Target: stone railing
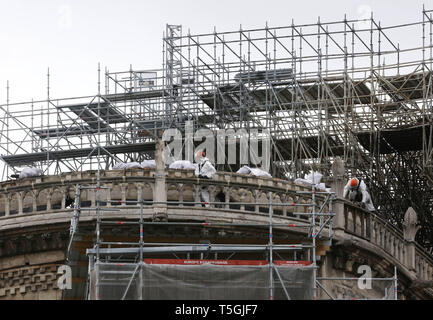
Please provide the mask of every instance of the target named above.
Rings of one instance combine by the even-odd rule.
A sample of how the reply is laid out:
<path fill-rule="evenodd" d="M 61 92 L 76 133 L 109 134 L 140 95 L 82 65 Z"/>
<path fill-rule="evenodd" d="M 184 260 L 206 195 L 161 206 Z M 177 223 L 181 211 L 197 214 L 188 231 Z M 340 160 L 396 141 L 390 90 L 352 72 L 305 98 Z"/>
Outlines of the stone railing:
<path fill-rule="evenodd" d="M 343 220 L 340 220 L 340 227 L 348 234 L 364 239 L 382 250 L 391 256 L 410 271 L 414 272 L 419 280 L 433 280 L 433 260 L 432 256 L 423 250 L 423 248 L 410 239 L 405 239 L 403 232 L 377 215 L 354 205 L 348 201 L 338 200 L 338 202 L 343 203 Z"/>
<path fill-rule="evenodd" d="M 156 171 L 132 169 L 133 170 L 121 170 L 101 171 L 100 181 L 102 186 L 109 187 L 100 191 L 101 206 L 138 207 L 136 201 L 148 201 L 146 205 L 150 207 L 155 199 L 161 199 L 157 186 L 161 178 L 166 194 L 167 207 L 179 206 L 184 207 L 190 206 L 201 207 L 200 191 L 205 188 L 209 193 L 211 202 L 220 201 L 221 203 L 209 205 L 210 210 L 231 210 L 258 215 L 269 215 L 269 194 L 272 193 L 273 215 L 295 219 L 309 218 L 295 213 L 311 211 L 311 206 L 278 206 L 278 203 L 310 204 L 311 194 L 297 194 L 296 191 L 311 191 L 307 188 L 284 180 L 221 172 L 216 174 L 213 179 L 199 179 L 195 177 L 194 172 L 185 170 L 165 170 L 159 179 Z M 334 205 L 333 211 L 337 213 L 334 223 L 335 228 L 343 231 L 345 236 L 351 236 L 367 242 L 385 254 L 389 255 L 390 259 L 415 274 L 420 280 L 431 280 L 433 271 L 433 259 L 412 240 L 406 239 L 402 232 L 376 215 L 353 205 L 349 202 L 339 199 Z M 97 176 L 95 170 L 86 172 L 66 173 L 56 176 L 45 176 L 5 182 L 0 183 L 0 226 L 5 219 L 37 214 L 46 214 L 51 212 L 72 211 L 72 202 L 75 196 L 75 185 L 97 185 Z M 81 207 L 93 207 L 96 203 L 96 191 L 90 189 L 81 191 Z M 316 195 L 320 201 L 320 195 Z"/>
<path fill-rule="evenodd" d="M 278 206 L 278 203 L 295 203 L 304 204 L 311 203 L 311 196 L 295 194 L 298 190 L 303 191 L 310 190 L 302 186 L 296 185 L 284 180 L 258 177 L 221 172 L 215 175 L 213 179 L 197 179 L 192 171 L 184 170 L 165 170 L 165 180 L 168 206 L 196 206 L 201 207 L 200 192 L 203 188 L 208 191 L 210 196 L 210 202 L 222 201 L 221 204 L 211 204 L 209 208 L 219 208 L 246 211 L 257 213 L 268 213 L 269 207 L 269 193 L 272 192 L 274 214 L 278 215 L 303 218 L 295 212 L 307 212 L 311 207 Z M 44 176 L 11 181 L 0 183 L 0 219 L 20 215 L 35 214 L 71 209 L 72 202 L 75 197 L 75 185 L 96 185 L 97 179 L 95 170 L 86 172 L 66 173 L 56 176 Z M 100 199 L 102 206 L 137 206 L 136 201 L 144 200 L 150 207 L 155 197 L 155 170 L 136 170 L 121 170 L 101 171 L 101 185 L 109 188 L 100 190 Z M 96 192 L 92 190 L 82 190 L 81 197 L 81 207 L 92 207 L 96 205 Z"/>
<path fill-rule="evenodd" d="M 433 259 L 431 255 L 426 252 L 425 251 L 422 247 L 417 244 L 416 243 L 415 256 L 415 271 L 419 279 L 424 280 L 433 280 Z"/>

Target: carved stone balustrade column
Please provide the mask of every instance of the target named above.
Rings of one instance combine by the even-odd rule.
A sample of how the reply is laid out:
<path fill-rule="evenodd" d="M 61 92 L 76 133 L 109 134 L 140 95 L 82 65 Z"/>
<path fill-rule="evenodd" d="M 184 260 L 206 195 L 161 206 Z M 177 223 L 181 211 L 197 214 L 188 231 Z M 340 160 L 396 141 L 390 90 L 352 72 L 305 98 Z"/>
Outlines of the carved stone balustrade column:
<path fill-rule="evenodd" d="M 143 185 L 142 183 L 138 183 L 136 184 L 137 192 L 137 201 L 139 202 L 143 201 Z"/>
<path fill-rule="evenodd" d="M 200 207 L 201 207 L 201 204 L 198 202 L 201 202 L 200 196 L 201 186 L 199 184 L 195 184 L 193 185 L 194 195 L 194 199 L 195 205 L 193 206 Z"/>
<path fill-rule="evenodd" d="M 18 207 L 18 214 L 23 214 L 23 204 L 24 192 L 22 191 L 18 192 L 17 191 Z"/>
<path fill-rule="evenodd" d="M 178 197 L 178 205 L 181 207 L 185 206 L 184 205 L 184 196 L 185 184 L 181 183 L 180 183 L 175 187 L 177 187 Z"/>
<path fill-rule="evenodd" d="M 53 190 L 54 189 L 50 188 L 46 190 L 47 201 L 46 208 L 47 211 L 51 210 L 52 207 L 51 202 L 51 201 Z"/>
<path fill-rule="evenodd" d="M 121 206 L 125 206 L 126 204 L 126 197 L 128 185 L 127 183 L 122 183 L 120 184 L 121 192 Z"/>
<path fill-rule="evenodd" d="M 62 195 L 61 204 L 61 208 L 62 210 L 65 209 L 66 205 L 66 201 L 67 191 L 65 187 L 61 187 L 60 190 L 60 191 Z M 95 206 L 94 204 L 94 200 L 91 206 L 93 207 Z M 33 195 L 33 199 L 35 198 Z"/>
<path fill-rule="evenodd" d="M 112 183 L 108 183 L 107 182 L 106 187 L 108 187 L 108 189 L 106 189 L 107 195 L 107 207 L 111 207 L 112 206 L 111 201 L 111 190 L 113 189 L 113 185 Z M 101 190 L 99 190 L 98 195 L 99 193 L 99 198 L 100 196 Z"/>
<path fill-rule="evenodd" d="M 245 203 L 246 194 L 247 194 L 245 189 L 242 188 L 238 190 L 239 200 L 242 204 L 240 205 L 240 209 L 241 211 L 245 211 L 245 205 L 242 203 Z"/>
<path fill-rule="evenodd" d="M 167 212 L 167 195 L 166 176 L 164 163 L 163 158 L 163 141 L 160 139 L 158 139 L 156 147 L 156 169 L 154 174 L 155 182 L 153 193 L 154 202 L 163 202 L 152 205 L 154 209 L 153 220 L 156 221 L 168 221 Z"/>
<path fill-rule="evenodd" d="M 216 187 L 212 185 L 209 185 L 208 187 L 209 197 L 209 201 L 212 202 L 210 203 L 215 202 L 216 192 Z M 215 204 L 213 204 L 209 206 L 212 208 L 215 208 Z"/>
<path fill-rule="evenodd" d="M 254 211 L 255 213 L 259 213 L 260 212 L 259 205 L 257 205 L 257 204 L 259 201 L 261 194 L 262 193 L 258 190 L 253 190 L 253 192 L 254 202 L 256 203 L 254 206 Z"/>
<path fill-rule="evenodd" d="M 10 214 L 10 202 L 11 198 L 10 194 L 4 194 L 5 208 L 5 216 L 9 216 Z"/>
<path fill-rule="evenodd" d="M 343 198 L 343 193 L 345 182 L 344 177 L 345 169 L 343 160 L 339 157 L 337 157 L 332 165 L 332 169 L 333 177 L 331 184 L 331 189 L 335 194 L 337 198 Z M 334 226 L 334 230 L 338 231 L 339 230 L 344 230 L 345 225 L 344 212 L 344 203 L 336 200 L 333 204 L 334 211 L 336 215 L 333 220 Z"/>
<path fill-rule="evenodd" d="M 35 212 L 37 211 L 37 192 L 34 190 L 31 191 L 32 197 L 32 211 Z"/>
<path fill-rule="evenodd" d="M 230 203 L 231 187 L 223 187 L 223 190 L 225 198 L 225 209 L 229 209 L 230 207 L 229 203 Z"/>
<path fill-rule="evenodd" d="M 280 197 L 281 203 L 286 204 L 287 204 L 287 202 L 288 196 L 285 194 L 281 194 Z M 283 216 L 287 216 L 287 207 L 286 205 L 282 207 L 282 214 Z"/>

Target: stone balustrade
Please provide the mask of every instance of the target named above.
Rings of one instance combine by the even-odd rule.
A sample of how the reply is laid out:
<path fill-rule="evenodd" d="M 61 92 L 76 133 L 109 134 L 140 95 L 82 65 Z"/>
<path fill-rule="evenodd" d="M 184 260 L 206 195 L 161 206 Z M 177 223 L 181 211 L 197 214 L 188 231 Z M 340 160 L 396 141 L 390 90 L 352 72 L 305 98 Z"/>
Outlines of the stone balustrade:
<path fill-rule="evenodd" d="M 413 239 L 409 239 L 405 238 L 404 233 L 395 226 L 375 214 L 365 210 L 347 201 L 340 199 L 336 201 L 344 204 L 343 219 L 340 227 L 346 233 L 368 241 L 384 251 L 395 259 L 400 264 L 416 274 L 417 278 L 421 280 L 433 280 L 433 257 L 425 251 L 422 247 L 414 243 Z"/>
<path fill-rule="evenodd" d="M 202 189 L 208 190 L 210 197 L 210 202 L 225 200 L 220 204 L 211 204 L 210 208 L 234 209 L 257 212 L 268 212 L 269 206 L 269 191 L 273 194 L 274 213 L 286 216 L 295 216 L 295 212 L 306 212 L 308 207 L 297 207 L 278 206 L 278 203 L 299 203 L 304 204 L 312 202 L 307 195 L 299 195 L 295 192 L 299 190 L 305 191 L 310 189 L 283 180 L 257 177 L 230 173 L 217 173 L 212 180 L 195 178 L 194 172 L 186 170 L 166 170 L 166 188 L 168 205 L 190 206 L 201 206 L 199 196 Z M 5 182 L 0 183 L 0 217 L 50 212 L 54 210 L 64 210 L 71 206 L 76 184 L 84 185 L 96 185 L 96 172 L 90 171 L 73 173 L 65 173 L 58 176 L 45 176 Z M 101 172 L 101 185 L 109 188 L 100 190 L 100 200 L 102 206 L 138 206 L 134 201 L 148 201 L 145 205 L 151 206 L 155 187 L 155 170 L 114 170 Z M 94 190 L 82 190 L 81 199 L 81 207 L 95 207 L 96 199 Z M 263 203 L 263 205 L 254 204 L 250 205 L 238 204 L 239 202 L 246 203 Z"/>
<path fill-rule="evenodd" d="M 211 202 L 220 201 L 222 204 L 213 204 L 202 210 L 235 210 L 251 214 L 268 215 L 269 205 L 269 193 L 272 193 L 273 213 L 278 216 L 296 219 L 307 217 L 295 214 L 301 212 L 309 212 L 311 206 L 278 206 L 278 203 L 288 203 L 307 204 L 311 203 L 311 194 L 297 194 L 296 191 L 310 191 L 310 189 L 284 180 L 221 172 L 217 173 L 213 179 L 198 179 L 191 170 L 164 170 L 164 176 L 168 206 L 194 206 L 201 207 L 200 191 L 204 188 L 209 192 Z M 401 231 L 375 214 L 362 209 L 342 199 L 338 199 L 334 204 L 333 211 L 337 213 L 334 225 L 335 229 L 343 232 L 343 236 L 351 237 L 369 244 L 365 249 L 376 248 L 381 255 L 387 255 L 389 260 L 412 273 L 420 280 L 433 280 L 433 258 Z M 95 170 L 86 172 L 64 173 L 57 176 L 46 176 L 22 179 L 0 183 L 0 227 L 7 219 L 21 216 L 66 211 L 71 210 L 76 184 L 94 186 L 98 182 Z M 150 170 L 129 169 L 119 170 L 101 171 L 100 179 L 101 185 L 109 188 L 100 190 L 100 202 L 104 206 L 137 207 L 136 201 L 149 201 L 146 205 L 151 206 L 155 197 L 156 171 Z M 96 195 L 94 189 L 82 190 L 81 207 L 91 207 L 96 205 Z M 325 208 L 326 213 L 330 208 Z"/>
<path fill-rule="evenodd" d="M 424 280 L 429 281 L 433 280 L 433 259 L 430 254 L 426 253 L 424 249 L 420 246 L 418 245 L 416 246 L 415 257 L 415 269 L 417 276 L 420 280 Z"/>

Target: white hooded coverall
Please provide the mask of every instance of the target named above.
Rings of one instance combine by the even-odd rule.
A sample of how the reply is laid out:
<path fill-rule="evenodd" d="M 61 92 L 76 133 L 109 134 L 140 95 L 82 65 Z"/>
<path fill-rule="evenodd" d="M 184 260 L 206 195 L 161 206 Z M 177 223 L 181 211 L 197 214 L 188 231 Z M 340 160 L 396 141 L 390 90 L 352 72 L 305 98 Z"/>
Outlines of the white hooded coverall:
<path fill-rule="evenodd" d="M 202 157 L 201 156 L 200 161 L 195 170 L 195 175 L 198 177 L 211 179 L 216 172 L 216 170 L 207 157 Z M 201 201 L 205 202 L 205 206 L 209 208 L 210 197 L 209 193 L 206 189 L 205 187 L 202 187 L 200 194 Z"/>
<path fill-rule="evenodd" d="M 366 209 L 369 211 L 375 211 L 375 208 L 372 202 L 371 197 L 367 190 L 367 188 L 364 182 L 361 179 L 357 186 L 355 187 L 350 186 L 350 179 L 344 188 L 343 198 L 347 198 L 351 201 L 356 202 L 360 202 L 364 204 Z"/>

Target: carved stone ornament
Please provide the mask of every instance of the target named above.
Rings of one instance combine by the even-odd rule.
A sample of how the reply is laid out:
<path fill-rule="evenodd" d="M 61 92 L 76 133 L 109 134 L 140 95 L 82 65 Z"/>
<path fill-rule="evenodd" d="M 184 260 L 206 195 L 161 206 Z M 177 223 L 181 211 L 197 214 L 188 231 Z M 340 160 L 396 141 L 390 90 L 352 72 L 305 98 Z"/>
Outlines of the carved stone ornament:
<path fill-rule="evenodd" d="M 415 240 L 415 236 L 420 227 L 421 226 L 417 225 L 418 222 L 417 215 L 415 211 L 412 207 L 409 207 L 406 212 L 404 218 L 403 227 L 404 239 L 408 241 L 413 241 Z"/>

